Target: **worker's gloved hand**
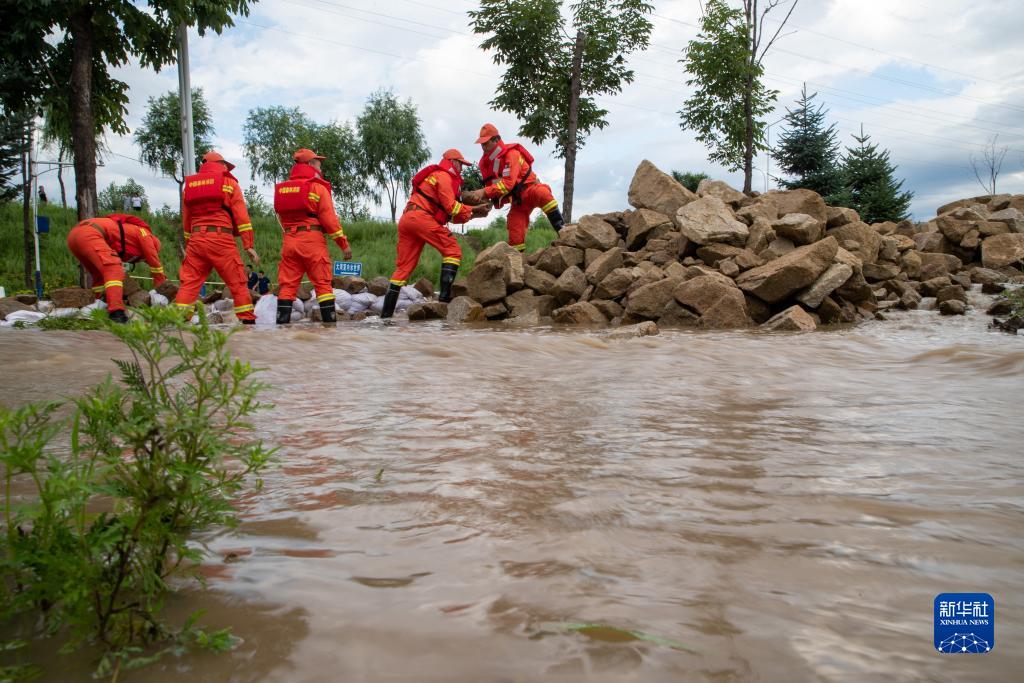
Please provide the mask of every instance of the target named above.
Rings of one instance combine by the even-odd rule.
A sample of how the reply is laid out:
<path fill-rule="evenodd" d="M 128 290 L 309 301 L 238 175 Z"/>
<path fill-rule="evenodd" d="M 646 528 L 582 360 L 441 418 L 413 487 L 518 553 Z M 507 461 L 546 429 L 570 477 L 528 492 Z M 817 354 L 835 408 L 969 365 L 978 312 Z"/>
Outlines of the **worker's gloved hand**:
<path fill-rule="evenodd" d="M 259 266 L 260 260 L 258 254 L 254 248 L 249 248 L 245 250 L 248 255 L 252 261 L 254 266 Z"/>
<path fill-rule="evenodd" d="M 341 251 L 343 251 L 343 260 L 348 261 L 352 260 L 353 256 L 352 250 L 349 248 L 345 248 Z"/>
<path fill-rule="evenodd" d="M 488 215 L 490 211 L 490 205 L 486 204 L 482 204 L 472 207 L 472 217 L 484 217 Z"/>

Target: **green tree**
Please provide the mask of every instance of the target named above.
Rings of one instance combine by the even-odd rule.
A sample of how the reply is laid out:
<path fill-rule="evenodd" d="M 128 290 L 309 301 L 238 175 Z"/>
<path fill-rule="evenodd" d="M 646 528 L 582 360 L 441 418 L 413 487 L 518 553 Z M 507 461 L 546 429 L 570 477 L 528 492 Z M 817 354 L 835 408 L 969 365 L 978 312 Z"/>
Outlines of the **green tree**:
<path fill-rule="evenodd" d="M 475 165 L 464 167 L 462 173 L 462 188 L 465 192 L 483 188 L 483 180 L 481 170 Z"/>
<path fill-rule="evenodd" d="M 842 164 L 843 189 L 838 198 L 840 204 L 856 210 L 864 222 L 871 223 L 902 220 L 906 218 L 913 193 L 901 191 L 904 182 L 895 178 L 896 167 L 891 164 L 888 150 L 879 150 L 877 145 L 869 142 L 870 138 L 861 128 L 861 135 L 853 135 L 858 146 L 847 148 Z"/>
<path fill-rule="evenodd" d="M 618 94 L 624 85 L 633 81 L 634 73 L 625 63 L 629 53 L 647 48 L 652 25 L 648 17 L 654 6 L 644 0 L 577 0 L 570 4 L 568 16 L 563 16 L 561 0 L 481 0 L 479 11 L 469 11 L 473 32 L 487 36 L 480 47 L 493 51 L 493 61 L 504 69 L 490 106 L 514 114 L 523 122 L 518 132 L 537 144 L 553 138 L 557 155 L 565 159 L 562 211 L 566 222 L 571 222 L 577 151 L 592 131 L 607 126 L 607 110 L 597 105 L 597 96 Z"/>
<path fill-rule="evenodd" d="M 63 115 L 69 124 L 75 170 L 78 213 L 83 218 L 95 213 L 97 206 L 96 169 L 96 130 L 108 128 L 119 134 L 126 134 L 127 85 L 111 75 L 109 71 L 137 59 L 142 67 L 161 68 L 176 61 L 176 37 L 180 24 L 196 27 L 201 35 L 210 29 L 218 32 L 232 24 L 231 13 L 248 13 L 249 0 L 147 0 L 143 3 L 136 0 L 21 0 L 0 5 L 0 90 L 0 97 L 7 106 L 21 107 L 28 103 L 65 107 Z"/>
<path fill-rule="evenodd" d="M 142 199 L 143 211 L 149 212 L 149 202 L 144 187 L 132 178 L 128 178 L 124 183 L 120 184 L 112 182 L 98 196 L 98 209 L 104 213 L 123 213 L 125 198 L 138 197 Z"/>
<path fill-rule="evenodd" d="M 823 104 L 816 106 L 813 101 L 817 93 L 808 94 L 804 85 L 795 109 L 787 111 L 785 119 L 787 125 L 780 136 L 778 146 L 771 152 L 782 172 L 794 178 L 780 180 L 780 185 L 786 189 L 804 188 L 813 190 L 825 198 L 828 203 L 833 203 L 842 186 L 836 124 L 826 125 L 826 111 Z"/>
<path fill-rule="evenodd" d="M 701 181 L 711 177 L 702 172 L 681 172 L 674 169 L 671 173 L 674 179 L 692 192 L 696 192 Z"/>
<path fill-rule="evenodd" d="M 245 202 L 249 213 L 251 217 L 269 217 L 274 215 L 272 203 L 268 202 L 260 192 L 257 186 L 251 184 L 244 192 Z"/>
<path fill-rule="evenodd" d="M 371 94 L 356 122 L 356 129 L 362 150 L 364 167 L 367 175 L 387 198 L 391 212 L 392 222 L 396 222 L 398 201 L 408 192 L 412 177 L 429 158 L 430 151 L 426 143 L 416 108 L 410 99 L 401 103 L 392 92 L 387 90 L 379 90 Z"/>
<path fill-rule="evenodd" d="M 141 125 L 135 130 L 134 141 L 140 150 L 140 159 L 146 166 L 176 181 L 181 195 L 184 177 L 184 164 L 180 118 L 182 104 L 177 90 L 166 93 L 157 98 L 150 97 L 147 102 L 147 110 Z M 214 131 L 211 114 L 202 89 L 198 88 L 192 91 L 194 149 L 200 154 L 211 148 Z"/>
<path fill-rule="evenodd" d="M 26 137 L 26 132 L 30 116 L 24 112 L 11 112 L 5 107 L 0 107 L 0 202 L 12 201 L 23 192 L 23 183 L 19 176 L 22 171 L 23 156 L 27 150 Z"/>
<path fill-rule="evenodd" d="M 300 148 L 309 148 L 326 157 L 322 164 L 323 176 L 332 183 L 332 193 L 339 213 L 344 217 L 354 218 L 364 213 L 365 200 L 370 196 L 370 190 L 364 174 L 361 150 L 356 135 L 348 123 L 331 122 L 324 124 L 316 123 L 299 109 L 277 106 L 250 110 L 243 129 L 243 142 L 244 154 L 250 165 L 252 179 L 259 178 L 267 182 L 276 183 L 287 179 L 294 163 L 293 153 Z"/>
<path fill-rule="evenodd" d="M 695 92 L 686 100 L 680 113 L 682 128 L 694 131 L 698 139 L 710 150 L 708 159 L 731 170 L 744 170 L 744 192 L 750 194 L 752 185 L 753 159 L 756 153 L 766 149 L 764 134 L 766 123 L 763 118 L 770 110 L 779 92 L 765 87 L 763 59 L 780 34 L 799 0 L 766 0 L 759 5 L 758 0 L 743 0 L 741 9 L 733 8 L 724 0 L 708 0 L 704 5 L 698 37 L 688 43 L 681 61 L 690 75 L 687 83 Z M 762 33 L 766 16 L 775 9 L 786 5 L 790 8 L 773 35 Z"/>

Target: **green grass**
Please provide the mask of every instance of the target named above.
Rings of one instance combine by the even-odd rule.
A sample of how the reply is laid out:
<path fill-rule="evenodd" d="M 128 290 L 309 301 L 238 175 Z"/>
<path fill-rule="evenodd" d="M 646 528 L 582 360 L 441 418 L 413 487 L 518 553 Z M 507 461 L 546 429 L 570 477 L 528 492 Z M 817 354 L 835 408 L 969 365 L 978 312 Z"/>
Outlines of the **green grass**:
<path fill-rule="evenodd" d="M 42 275 L 45 290 L 78 284 L 78 263 L 66 246 L 67 233 L 77 222 L 74 210 L 52 205 L 41 207 L 40 214 L 50 217 L 50 232 L 39 236 Z M 393 270 L 397 240 L 397 226 L 388 222 L 367 221 L 343 224 L 356 260 L 362 262 L 364 277 L 389 276 Z M 8 295 L 31 290 L 24 285 L 24 261 L 22 241 L 22 209 L 20 203 L 0 204 L 0 284 L 6 288 Z M 255 246 L 261 258 L 261 267 L 275 283 L 282 238 L 281 231 L 274 217 L 254 218 Z M 178 248 L 180 225 L 163 217 L 145 214 L 143 218 L 149 223 L 162 242 L 161 258 L 168 277 L 176 281 L 181 258 Z M 477 252 L 507 237 L 503 219 L 494 220 L 493 226 L 458 236 L 463 252 L 461 274 L 465 275 L 471 269 Z M 537 217 L 527 235 L 527 251 L 531 252 L 548 245 L 556 236 L 542 213 L 536 212 Z M 441 256 L 428 245 L 411 280 L 426 277 L 436 282 L 439 275 Z M 139 263 L 133 275 L 149 277 L 148 267 Z M 340 250 L 331 243 L 330 252 L 333 259 L 342 260 Z"/>

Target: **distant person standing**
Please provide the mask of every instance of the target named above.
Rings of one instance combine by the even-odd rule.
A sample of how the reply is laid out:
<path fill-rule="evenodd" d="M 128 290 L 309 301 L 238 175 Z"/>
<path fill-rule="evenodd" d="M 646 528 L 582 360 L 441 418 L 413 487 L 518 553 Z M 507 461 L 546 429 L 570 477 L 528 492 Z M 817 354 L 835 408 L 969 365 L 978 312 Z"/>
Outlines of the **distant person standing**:
<path fill-rule="evenodd" d="M 141 212 L 143 206 L 143 202 L 141 196 L 135 195 L 131 198 L 132 206 L 132 210 Z"/>
<path fill-rule="evenodd" d="M 259 294 L 263 295 L 267 294 L 270 290 L 270 279 L 266 276 L 264 271 L 260 270 L 258 276 L 257 285 Z"/>
<path fill-rule="evenodd" d="M 45 205 L 49 202 L 44 187 L 40 185 L 38 189 L 38 195 L 39 203 Z"/>
<path fill-rule="evenodd" d="M 132 203 L 130 195 L 124 195 L 123 200 L 123 212 L 128 213 L 131 209 Z"/>
<path fill-rule="evenodd" d="M 258 283 L 258 275 L 254 271 L 251 265 L 245 264 L 245 270 L 247 278 L 247 286 L 249 290 L 256 290 Z"/>

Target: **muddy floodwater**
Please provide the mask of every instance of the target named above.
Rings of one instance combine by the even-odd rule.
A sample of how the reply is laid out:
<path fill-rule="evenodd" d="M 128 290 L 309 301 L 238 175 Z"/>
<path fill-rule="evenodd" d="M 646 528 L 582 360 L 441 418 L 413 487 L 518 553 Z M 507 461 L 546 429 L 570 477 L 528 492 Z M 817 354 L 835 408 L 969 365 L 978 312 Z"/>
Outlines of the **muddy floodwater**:
<path fill-rule="evenodd" d="M 261 436 L 282 449 L 261 493 L 245 499 L 242 525 L 197 537 L 209 550 L 207 591 L 191 589 L 171 603 L 176 615 L 204 607 L 208 626 L 231 626 L 243 642 L 229 655 L 192 654 L 121 676 L 122 681 L 422 682 L 617 681 L 1019 681 L 1024 671 L 1024 339 L 986 331 L 982 314 L 952 319 L 921 310 L 851 329 L 805 334 L 664 332 L 656 337 L 611 342 L 592 331 L 457 329 L 435 324 L 243 330 L 234 338 L 236 352 L 265 369 L 275 407 L 258 418 Z M 0 400 L 7 405 L 79 392 L 106 376 L 121 348 L 102 333 L 54 333 L 0 331 Z M 932 646 L 933 599 L 940 592 L 989 592 L 995 599 L 995 649 L 986 655 L 941 655 Z M 59 663 L 47 680 L 90 680 L 80 661 Z"/>

